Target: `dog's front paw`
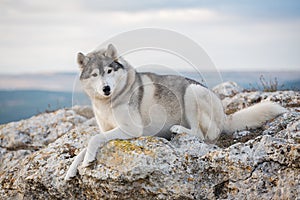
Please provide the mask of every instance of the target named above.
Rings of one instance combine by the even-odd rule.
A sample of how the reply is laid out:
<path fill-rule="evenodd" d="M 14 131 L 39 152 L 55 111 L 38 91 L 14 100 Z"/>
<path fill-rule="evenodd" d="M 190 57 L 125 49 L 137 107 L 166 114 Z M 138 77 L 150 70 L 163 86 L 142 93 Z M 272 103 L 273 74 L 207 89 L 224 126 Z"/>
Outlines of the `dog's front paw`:
<path fill-rule="evenodd" d="M 97 134 L 90 139 L 84 159 L 82 165 L 83 167 L 87 167 L 91 165 L 96 159 L 97 152 L 99 148 L 101 148 L 106 140 L 103 134 Z"/>
<path fill-rule="evenodd" d="M 96 155 L 91 155 L 93 154 L 86 153 L 86 154 L 83 161 L 82 165 L 83 167 L 87 167 L 91 165 L 96 159 Z"/>
<path fill-rule="evenodd" d="M 65 181 L 69 181 L 75 177 L 76 177 L 77 173 L 77 168 L 73 169 L 70 168 L 67 173 L 64 179 Z"/>
<path fill-rule="evenodd" d="M 185 133 L 184 132 L 184 128 L 182 126 L 178 125 L 173 125 L 170 129 L 171 132 L 177 134 Z"/>
<path fill-rule="evenodd" d="M 75 177 L 77 174 L 77 168 L 84 158 L 84 157 L 86 153 L 86 148 L 84 149 L 76 156 L 74 160 L 70 166 L 64 179 L 66 181 L 68 181 Z"/>

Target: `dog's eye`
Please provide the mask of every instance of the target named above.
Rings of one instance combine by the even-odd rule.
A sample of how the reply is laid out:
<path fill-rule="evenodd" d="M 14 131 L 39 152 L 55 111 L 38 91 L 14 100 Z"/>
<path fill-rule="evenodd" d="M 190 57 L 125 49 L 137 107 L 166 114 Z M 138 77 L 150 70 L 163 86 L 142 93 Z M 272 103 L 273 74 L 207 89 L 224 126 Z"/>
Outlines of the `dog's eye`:
<path fill-rule="evenodd" d="M 99 75 L 97 73 L 93 73 L 92 75 L 93 77 L 97 77 Z"/>
<path fill-rule="evenodd" d="M 109 69 L 107 72 L 109 75 L 112 71 L 112 69 Z"/>

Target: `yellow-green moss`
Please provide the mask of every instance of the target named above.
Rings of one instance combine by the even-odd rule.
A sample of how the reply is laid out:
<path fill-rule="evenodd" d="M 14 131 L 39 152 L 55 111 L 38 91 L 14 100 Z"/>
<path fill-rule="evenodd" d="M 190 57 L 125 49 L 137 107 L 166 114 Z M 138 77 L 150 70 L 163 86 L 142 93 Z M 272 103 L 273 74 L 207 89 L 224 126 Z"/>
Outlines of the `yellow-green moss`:
<path fill-rule="evenodd" d="M 152 151 L 141 146 L 136 145 L 127 140 L 114 140 L 109 142 L 111 143 L 111 144 L 114 148 L 119 149 L 124 152 L 129 153 L 135 152 L 139 154 L 143 153 L 144 154 L 153 154 L 153 152 Z"/>
<path fill-rule="evenodd" d="M 158 137 L 146 136 L 148 142 L 153 143 L 159 143 L 160 141 L 156 138 Z M 139 139 L 144 139 L 142 137 Z"/>

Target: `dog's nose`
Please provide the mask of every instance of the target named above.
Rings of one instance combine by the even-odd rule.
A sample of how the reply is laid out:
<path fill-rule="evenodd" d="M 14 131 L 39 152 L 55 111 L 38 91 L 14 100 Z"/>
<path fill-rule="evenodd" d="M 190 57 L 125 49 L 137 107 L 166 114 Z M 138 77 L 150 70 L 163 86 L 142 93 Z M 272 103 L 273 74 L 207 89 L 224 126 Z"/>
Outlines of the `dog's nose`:
<path fill-rule="evenodd" d="M 104 86 L 103 89 L 104 94 L 108 96 L 109 94 L 110 96 L 110 90 L 111 92 L 110 86 Z"/>

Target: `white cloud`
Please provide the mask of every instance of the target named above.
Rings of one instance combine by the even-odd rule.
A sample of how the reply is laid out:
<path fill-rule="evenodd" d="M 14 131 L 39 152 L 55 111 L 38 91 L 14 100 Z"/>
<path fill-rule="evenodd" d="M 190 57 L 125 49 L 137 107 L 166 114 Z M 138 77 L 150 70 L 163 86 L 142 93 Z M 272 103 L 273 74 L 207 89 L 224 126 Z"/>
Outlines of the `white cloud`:
<path fill-rule="evenodd" d="M 25 0 L 17 4 L 12 1 L 1 1 L 0 36 L 0 73 L 9 73 L 43 71 L 65 71 L 76 70 L 75 56 L 78 51 L 88 52 L 112 36 L 125 31 L 142 27 L 152 27 L 165 28 L 180 32 L 190 37 L 204 47 L 220 69 L 240 69 L 244 67 L 248 68 L 267 66 L 271 69 L 283 67 L 287 69 L 298 69 L 300 61 L 296 54 L 300 49 L 300 28 L 297 19 L 288 21 L 272 20 L 261 21 L 256 19 L 253 20 L 207 8 L 180 8 L 174 9 L 166 8 L 147 10 L 139 10 L 132 12 L 117 10 L 113 11 L 93 10 L 85 5 L 83 1 L 51 1 Z"/>
<path fill-rule="evenodd" d="M 175 23 L 173 22 L 181 23 L 188 22 L 186 23 L 195 22 L 208 22 L 223 21 L 229 17 L 223 16 L 218 14 L 218 13 L 211 10 L 205 9 L 201 9 L 172 9 L 152 10 L 146 11 L 132 12 L 116 11 L 109 14 L 115 19 L 119 19 L 123 23 L 141 23 L 158 22 L 162 22 Z"/>

